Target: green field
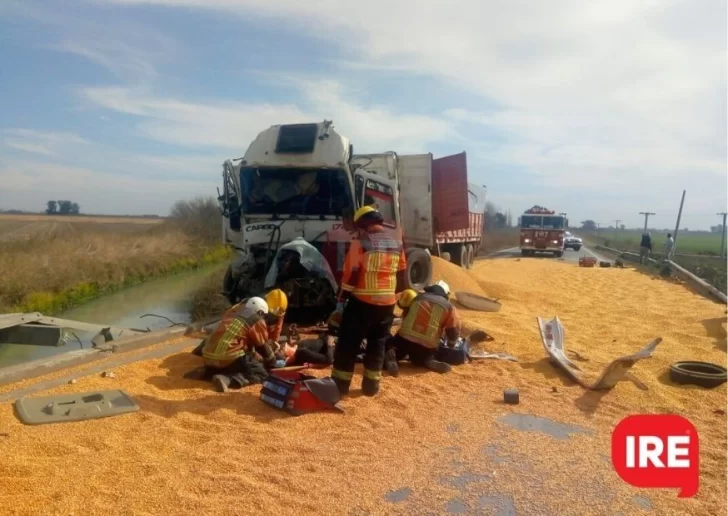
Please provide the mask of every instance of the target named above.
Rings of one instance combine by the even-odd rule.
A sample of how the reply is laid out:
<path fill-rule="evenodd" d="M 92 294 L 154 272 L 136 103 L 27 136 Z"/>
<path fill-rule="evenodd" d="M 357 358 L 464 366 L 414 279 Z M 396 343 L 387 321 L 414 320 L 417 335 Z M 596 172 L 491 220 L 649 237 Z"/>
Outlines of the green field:
<path fill-rule="evenodd" d="M 676 254 L 715 256 L 720 256 L 721 235 L 717 233 L 690 231 L 692 232 L 680 232 L 677 239 Z M 638 230 L 602 230 L 597 233 L 587 233 L 574 230 L 576 234 L 594 243 L 622 250 L 638 251 L 641 238 L 642 231 Z M 664 248 L 667 232 L 661 232 L 651 231 L 654 253 L 661 253 Z"/>
<path fill-rule="evenodd" d="M 672 260 L 724 292 L 728 292 L 726 272 L 726 262 L 720 258 L 721 235 L 707 232 L 680 232 L 678 236 L 675 256 Z M 623 251 L 639 252 L 639 247 L 642 231 L 628 230 L 623 231 L 611 230 L 603 230 L 596 233 L 579 232 L 575 229 L 575 233 L 589 243 L 601 245 Z M 653 246 L 652 258 L 662 259 L 667 232 L 659 232 L 651 231 Z"/>

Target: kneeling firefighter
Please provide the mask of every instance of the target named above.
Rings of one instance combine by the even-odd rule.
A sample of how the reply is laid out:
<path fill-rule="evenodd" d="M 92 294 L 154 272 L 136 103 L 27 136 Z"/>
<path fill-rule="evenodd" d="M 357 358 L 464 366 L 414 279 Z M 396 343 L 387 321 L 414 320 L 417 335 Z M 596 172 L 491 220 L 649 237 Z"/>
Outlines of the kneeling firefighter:
<path fill-rule="evenodd" d="M 335 348 L 332 374 L 341 394 L 348 394 L 352 379 L 356 360 L 363 339 L 367 340 L 364 362 L 365 371 L 362 386 L 363 395 L 372 396 L 378 393 L 384 359 L 386 341 L 390 336 L 397 293 L 404 290 L 406 275 L 406 259 L 401 239 L 394 238 L 383 226 L 383 218 L 380 212 L 372 206 L 362 206 L 354 215 L 354 225 L 360 237 L 353 241 L 346 256 L 340 290 L 335 315 L 341 315 L 341 322 L 338 331 L 338 341 Z"/>
<path fill-rule="evenodd" d="M 399 372 L 398 361 L 408 356 L 412 363 L 439 373 L 450 372 L 451 365 L 434 359 L 443 334 L 447 337 L 448 344 L 454 345 L 458 340 L 460 332 L 460 325 L 456 309 L 449 301 L 450 288 L 443 280 L 436 284 L 425 288 L 425 292 L 413 298 L 413 292 L 405 291 L 400 300 L 400 306 L 404 309 L 402 324 L 397 334 L 387 341 L 386 362 L 386 370 L 393 376 L 398 376 Z"/>
<path fill-rule="evenodd" d="M 205 364 L 205 377 L 211 377 L 218 390 L 226 392 L 233 383 L 242 388 L 250 384 L 261 383 L 267 375 L 266 367 L 272 367 L 275 362 L 275 356 L 269 345 L 269 334 L 265 316 L 270 310 L 264 298 L 254 297 L 247 300 L 243 306 L 238 306 L 236 310 L 228 310 L 210 337 L 204 342 L 201 353 Z M 255 357 L 256 353 L 262 357 L 262 363 Z"/>

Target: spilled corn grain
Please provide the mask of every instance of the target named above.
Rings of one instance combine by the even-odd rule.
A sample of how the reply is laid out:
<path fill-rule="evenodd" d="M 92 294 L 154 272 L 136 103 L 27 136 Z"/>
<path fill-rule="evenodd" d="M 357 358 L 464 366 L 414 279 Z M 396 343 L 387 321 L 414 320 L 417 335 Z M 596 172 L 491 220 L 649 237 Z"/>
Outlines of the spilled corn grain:
<path fill-rule="evenodd" d="M 0 431 L 10 435 L 0 440 L 0 504 L 21 514 L 56 513 L 129 513 L 224 514 L 395 514 L 444 513 L 447 509 L 489 513 L 512 506 L 518 513 L 579 514 L 647 513 L 634 497 L 649 500 L 655 514 L 726 514 L 726 419 L 712 410 L 725 408 L 726 385 L 713 390 L 669 385 L 666 369 L 675 360 L 690 358 L 725 363 L 725 316 L 721 307 L 678 286 L 620 269 L 584 269 L 551 260 L 503 260 L 478 262 L 471 272 L 435 260 L 435 278 L 449 281 L 451 288 L 502 299 L 502 312 L 487 314 L 461 310 L 463 321 L 472 328 L 482 327 L 497 338 L 488 349 L 513 353 L 521 362 L 486 361 L 455 368 L 450 375 L 437 375 L 403 366 L 399 379 L 384 377 L 381 394 L 375 399 L 354 396 L 344 402 L 347 414 L 323 413 L 291 418 L 260 403 L 256 387 L 225 395 L 214 393 L 206 384 L 181 377 L 200 362 L 188 353 L 113 368 L 119 376 L 113 382 L 136 398 L 143 410 L 116 418 L 61 425 L 23 427 L 14 417 L 11 404 L 0 404 Z M 701 490 L 693 500 L 681 500 L 671 490 L 643 491 L 626 486 L 615 475 L 608 460 L 611 431 L 618 420 L 632 413 L 676 412 L 690 418 L 701 435 Z M 613 358 L 637 350 L 657 335 L 665 339 L 652 359 L 640 362 L 633 371 L 650 389 L 645 392 L 626 382 L 607 393 L 590 393 L 562 378 L 545 359 L 535 321 L 536 316 L 560 316 L 566 328 L 566 345 L 589 359 L 579 365 L 594 377 Z M 500 419 L 509 414 L 530 414 L 581 430 L 564 438 L 517 430 Z M 53 389 L 58 393 L 109 388 L 106 378 L 78 375 L 78 383 Z M 519 388 L 521 404 L 507 407 L 500 402 L 504 387 Z"/>

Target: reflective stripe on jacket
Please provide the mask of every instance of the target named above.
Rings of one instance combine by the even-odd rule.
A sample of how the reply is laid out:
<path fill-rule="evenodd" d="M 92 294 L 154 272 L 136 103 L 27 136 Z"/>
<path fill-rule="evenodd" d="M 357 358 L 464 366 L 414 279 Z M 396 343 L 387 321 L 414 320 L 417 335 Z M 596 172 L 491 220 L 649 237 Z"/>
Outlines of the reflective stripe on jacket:
<path fill-rule="evenodd" d="M 459 328 L 459 321 L 455 307 L 446 299 L 435 294 L 425 293 L 416 297 L 403 319 L 398 335 L 409 341 L 431 349 L 436 349 L 445 330 L 452 328 Z"/>
<path fill-rule="evenodd" d="M 213 367 L 222 368 L 229 365 L 247 352 L 266 344 L 268 337 L 267 325 L 262 317 L 256 316 L 245 318 L 238 314 L 228 312 L 208 339 L 203 347 L 202 355 L 206 365 Z"/>
<path fill-rule="evenodd" d="M 360 300 L 369 304 L 383 306 L 393 305 L 396 301 L 397 273 L 406 270 L 406 259 L 402 243 L 396 240 L 386 231 L 381 230 L 369 233 L 362 239 L 353 241 L 345 259 L 341 290 L 349 292 Z"/>

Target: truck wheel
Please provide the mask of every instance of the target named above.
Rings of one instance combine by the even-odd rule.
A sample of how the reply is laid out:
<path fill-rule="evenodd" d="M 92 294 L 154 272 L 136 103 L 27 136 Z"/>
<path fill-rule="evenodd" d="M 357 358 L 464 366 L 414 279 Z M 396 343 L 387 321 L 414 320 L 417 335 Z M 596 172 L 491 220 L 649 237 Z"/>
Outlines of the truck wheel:
<path fill-rule="evenodd" d="M 474 261 L 474 252 L 473 248 L 471 244 L 467 244 L 466 247 L 466 267 L 467 269 L 471 269 L 473 265 Z"/>
<path fill-rule="evenodd" d="M 432 277 L 432 263 L 430 255 L 424 250 L 419 248 L 413 248 L 408 250 L 406 255 L 407 265 L 407 288 L 421 290 L 430 284 Z"/>
<path fill-rule="evenodd" d="M 463 268 L 467 268 L 467 263 L 468 258 L 467 249 L 465 245 L 461 244 L 456 244 L 455 250 L 454 263 L 455 263 Z"/>
<path fill-rule="evenodd" d="M 444 260 L 449 262 L 452 260 L 451 255 L 449 252 L 443 252 L 440 254 L 440 258 Z"/>
<path fill-rule="evenodd" d="M 556 251 L 558 252 L 554 252 L 554 256 L 557 258 L 559 258 L 563 256 L 563 251 Z"/>
<path fill-rule="evenodd" d="M 582 246 L 578 246 L 573 248 L 576 252 L 580 251 L 581 247 Z"/>

